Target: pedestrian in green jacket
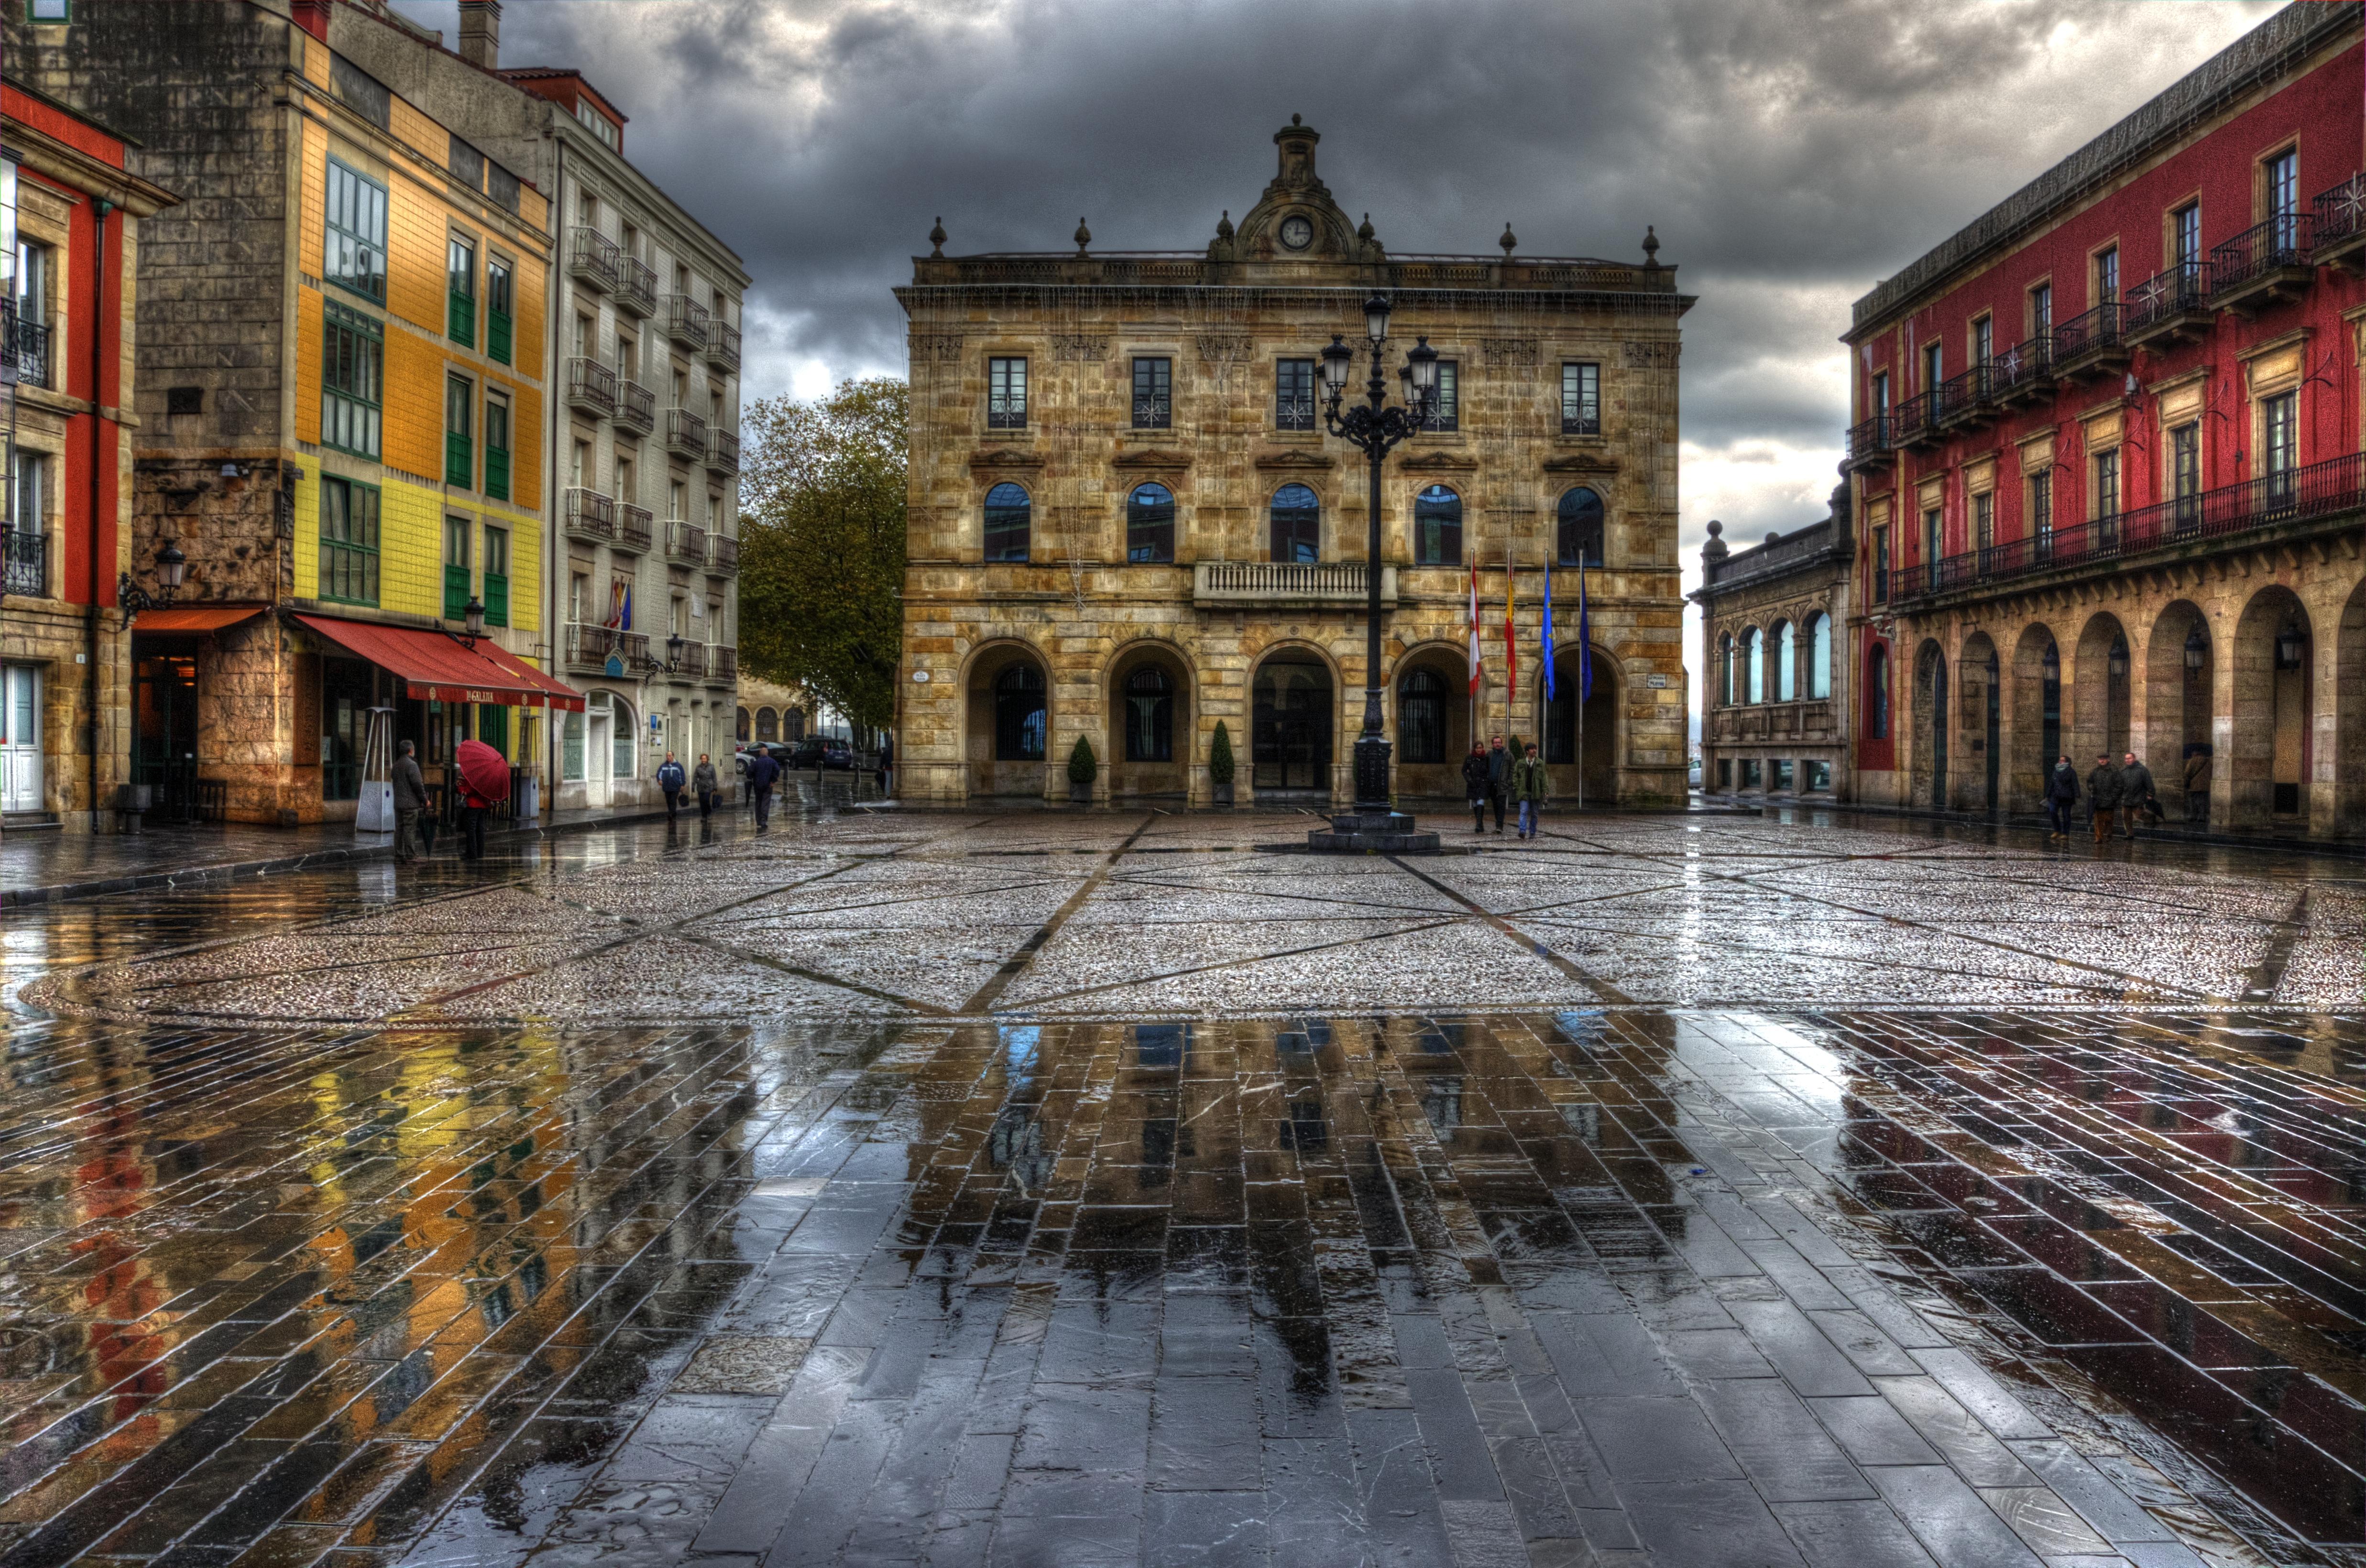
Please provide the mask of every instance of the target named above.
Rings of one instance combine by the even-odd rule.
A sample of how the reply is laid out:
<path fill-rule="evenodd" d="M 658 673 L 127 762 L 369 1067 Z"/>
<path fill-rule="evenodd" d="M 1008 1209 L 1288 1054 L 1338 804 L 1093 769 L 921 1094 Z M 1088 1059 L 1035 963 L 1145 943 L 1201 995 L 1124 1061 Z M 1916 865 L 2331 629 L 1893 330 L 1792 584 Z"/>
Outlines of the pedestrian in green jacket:
<path fill-rule="evenodd" d="M 1511 790 L 1518 810 L 1518 836 L 1523 839 L 1534 838 L 1538 827 L 1538 811 L 1550 791 L 1547 766 L 1538 755 L 1537 747 L 1532 744 L 1525 747 L 1525 755 L 1513 764 L 1511 771 Z"/>

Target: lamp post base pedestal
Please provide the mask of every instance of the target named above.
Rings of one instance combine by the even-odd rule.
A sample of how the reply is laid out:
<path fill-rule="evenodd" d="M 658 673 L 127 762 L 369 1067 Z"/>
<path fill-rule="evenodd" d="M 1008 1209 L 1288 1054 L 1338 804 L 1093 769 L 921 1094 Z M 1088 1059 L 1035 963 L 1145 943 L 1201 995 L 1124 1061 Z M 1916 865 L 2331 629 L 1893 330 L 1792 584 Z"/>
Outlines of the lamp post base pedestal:
<path fill-rule="evenodd" d="M 1330 828 L 1309 833 L 1309 848 L 1315 853 L 1414 855 L 1441 853 L 1440 838 L 1437 833 L 1417 830 L 1413 815 L 1389 809 L 1365 809 L 1333 814 Z"/>

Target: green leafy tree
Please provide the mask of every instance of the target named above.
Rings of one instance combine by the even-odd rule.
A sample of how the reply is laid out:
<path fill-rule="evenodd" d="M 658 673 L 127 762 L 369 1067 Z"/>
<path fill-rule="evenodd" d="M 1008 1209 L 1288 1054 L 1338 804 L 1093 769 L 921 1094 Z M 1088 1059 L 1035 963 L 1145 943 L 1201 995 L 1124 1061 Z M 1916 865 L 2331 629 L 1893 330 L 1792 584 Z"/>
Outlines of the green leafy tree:
<path fill-rule="evenodd" d="M 901 591 L 905 568 L 908 394 L 904 380 L 883 377 L 848 380 L 825 398 L 808 402 L 786 398 L 760 399 L 742 418 L 750 450 L 744 472 L 739 645 L 744 666 L 761 679 L 805 687 L 862 727 L 882 728 L 893 720 L 901 634 Z"/>

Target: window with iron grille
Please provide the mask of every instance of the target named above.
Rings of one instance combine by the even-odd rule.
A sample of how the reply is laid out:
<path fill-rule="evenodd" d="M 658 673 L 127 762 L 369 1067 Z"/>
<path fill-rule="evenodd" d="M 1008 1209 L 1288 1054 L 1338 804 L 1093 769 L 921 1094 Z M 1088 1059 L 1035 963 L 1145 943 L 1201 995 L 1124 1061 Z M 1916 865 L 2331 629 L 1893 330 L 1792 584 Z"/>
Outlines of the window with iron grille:
<path fill-rule="evenodd" d="M 1459 385 L 1458 362 L 1441 358 L 1436 364 L 1437 381 L 1434 405 L 1423 426 L 1426 430 L 1443 431 L 1459 431 Z"/>
<path fill-rule="evenodd" d="M 1172 361 L 1165 357 L 1136 357 L 1132 361 L 1133 380 L 1132 425 L 1138 429 L 1166 429 L 1171 427 L 1172 392 Z"/>
<path fill-rule="evenodd" d="M 377 487 L 332 476 L 323 476 L 321 485 L 319 529 L 319 592 L 323 599 L 373 606 L 378 602 L 380 491 Z"/>
<path fill-rule="evenodd" d="M 1315 362 L 1312 358 L 1279 360 L 1276 366 L 1276 428 L 1282 431 L 1313 431 L 1316 427 Z"/>
<path fill-rule="evenodd" d="M 1564 434 L 1597 435 L 1601 432 L 1599 364 L 1570 361 L 1561 365 L 1561 428 Z"/>
<path fill-rule="evenodd" d="M 27 598 L 47 597 L 46 565 L 46 455 L 19 447 L 11 450 L 5 538 L 5 592 Z"/>
<path fill-rule="evenodd" d="M 321 441 L 324 445 L 376 460 L 380 455 L 383 390 L 383 328 L 377 321 L 334 302 L 324 302 Z"/>
<path fill-rule="evenodd" d="M 322 267 L 323 278 L 382 304 L 387 297 L 386 253 L 388 218 L 387 186 L 332 158 L 327 165 Z"/>
<path fill-rule="evenodd" d="M 1024 429 L 1027 423 L 1028 363 L 1024 357 L 995 357 L 988 361 L 988 428 Z"/>

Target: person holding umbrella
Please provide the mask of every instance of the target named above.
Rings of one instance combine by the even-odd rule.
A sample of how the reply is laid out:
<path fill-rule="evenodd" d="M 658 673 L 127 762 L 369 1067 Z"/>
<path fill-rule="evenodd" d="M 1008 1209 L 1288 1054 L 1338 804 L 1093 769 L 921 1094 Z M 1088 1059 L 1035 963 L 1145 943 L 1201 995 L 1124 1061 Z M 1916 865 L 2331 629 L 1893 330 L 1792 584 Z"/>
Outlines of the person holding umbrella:
<path fill-rule="evenodd" d="M 463 808 L 465 837 L 462 858 L 480 861 L 484 856 L 486 816 L 493 805 L 508 798 L 510 786 L 508 763 L 498 750 L 481 740 L 462 740 L 456 750 L 459 779 L 459 798 Z"/>

